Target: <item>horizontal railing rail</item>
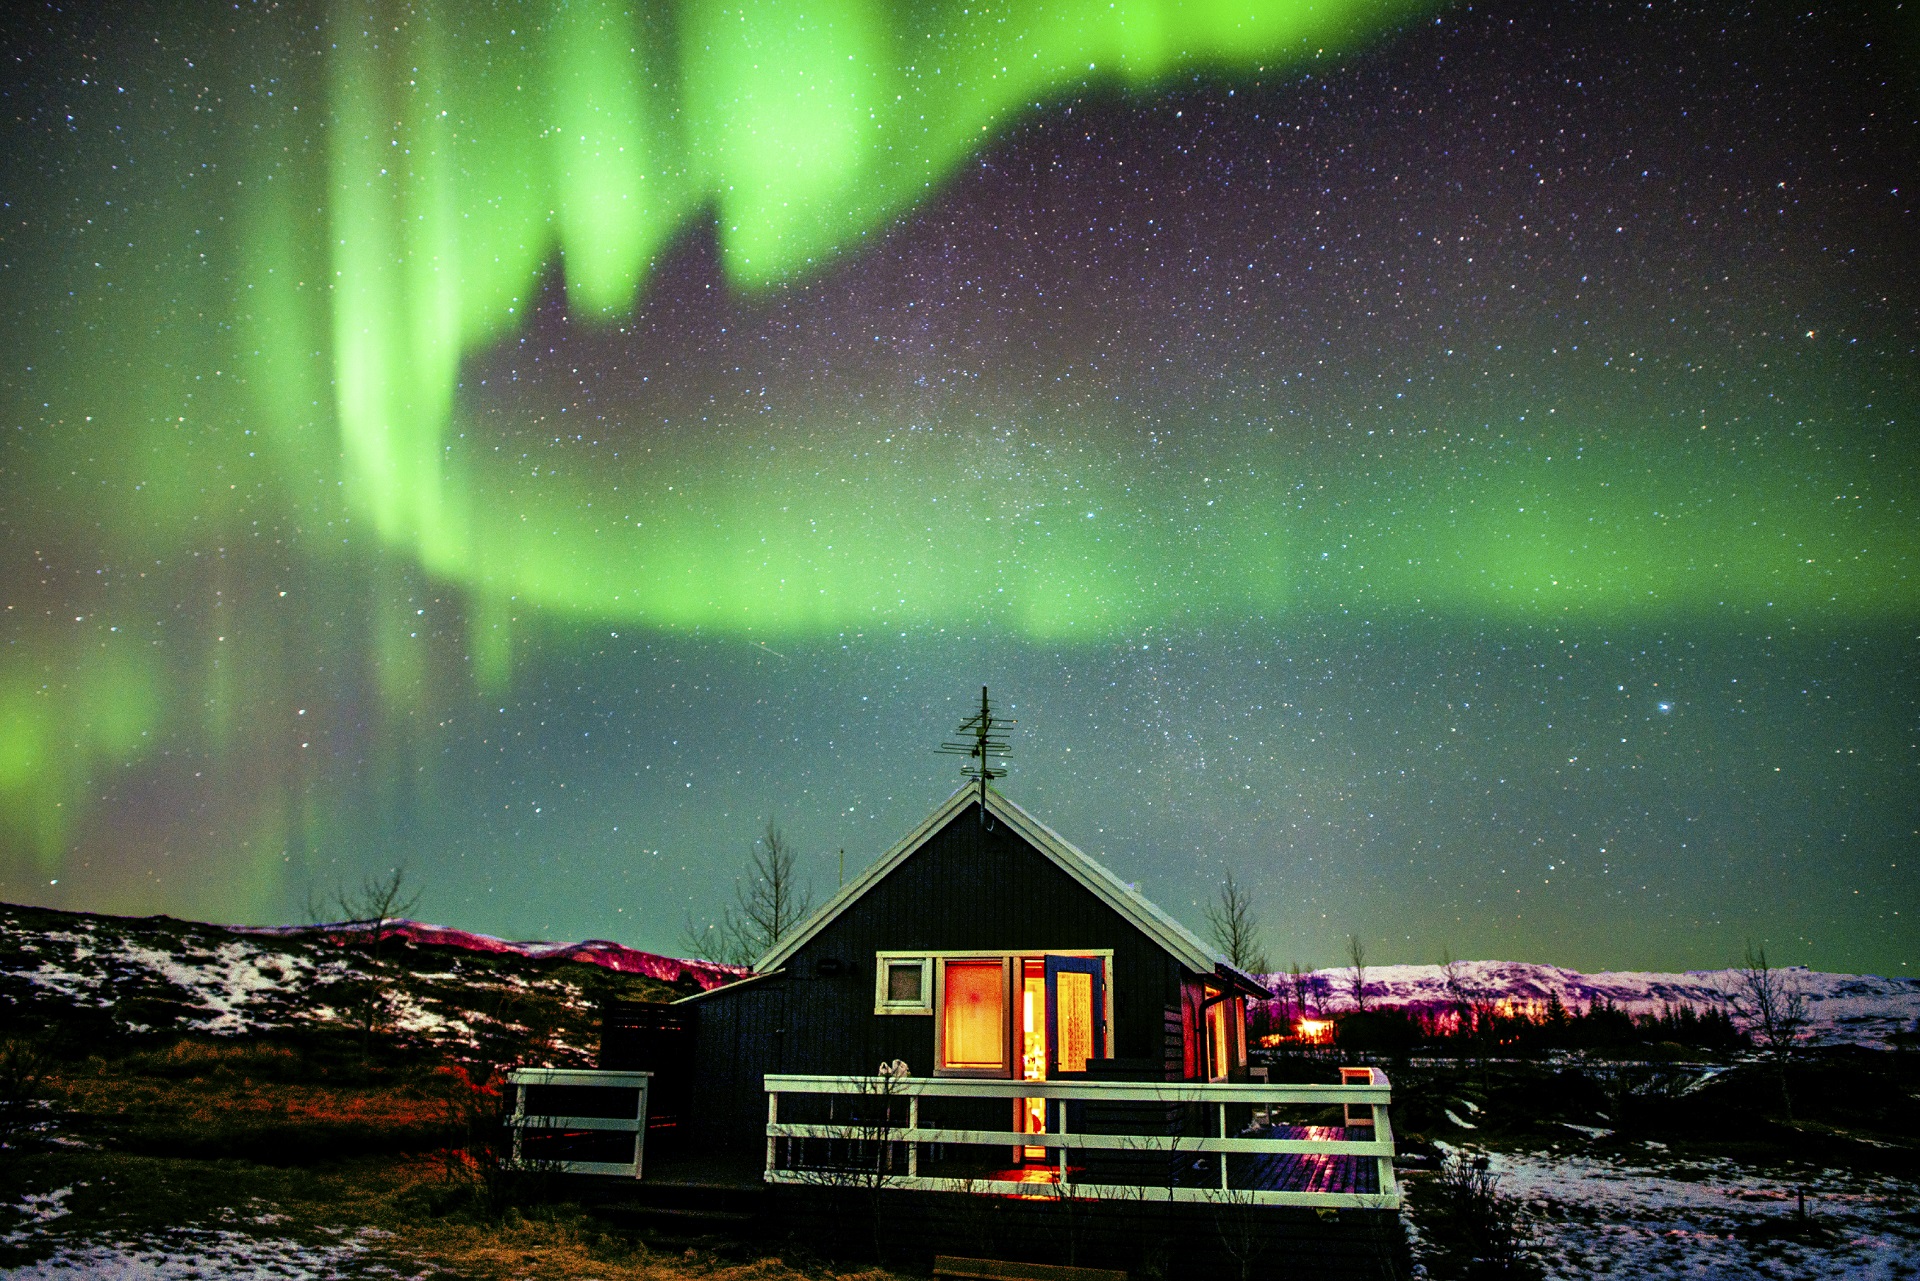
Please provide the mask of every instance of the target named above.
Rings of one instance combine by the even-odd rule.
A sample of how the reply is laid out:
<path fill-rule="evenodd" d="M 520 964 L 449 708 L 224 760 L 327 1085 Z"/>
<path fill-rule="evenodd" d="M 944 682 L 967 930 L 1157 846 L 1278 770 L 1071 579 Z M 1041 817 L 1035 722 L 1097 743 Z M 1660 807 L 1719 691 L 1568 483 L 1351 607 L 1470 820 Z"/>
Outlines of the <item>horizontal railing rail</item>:
<path fill-rule="evenodd" d="M 1017 1081 L 1001 1079 L 767 1075 L 768 1112 L 765 1178 L 770 1183 L 811 1184 L 852 1176 L 893 1188 L 1026 1196 L 1053 1195 L 1092 1199 L 1151 1200 L 1364 1209 L 1399 1209 L 1402 1195 L 1393 1171 L 1394 1144 L 1388 1114 L 1392 1087 L 1378 1068 L 1344 1069 L 1348 1084 L 1308 1084 L 1103 1081 Z M 924 1100 L 1042 1099 L 1062 1102 L 1185 1105 L 1190 1116 L 1197 1104 L 1211 1133 L 1068 1133 L 1066 1108 L 1050 1109 L 1056 1129 L 1045 1133 L 921 1124 Z M 1231 1186 L 1227 1157 L 1335 1157 L 1374 1161 L 1378 1191 L 1313 1191 Z M 1053 1160 L 1047 1185 L 1025 1179 L 963 1177 L 922 1172 L 922 1149 L 934 1145 L 1044 1149 Z M 1278 1137 L 1273 1134 L 1229 1133 L 1228 1108 L 1259 1110 L 1270 1123 L 1275 1107 L 1343 1107 L 1342 1137 Z M 1077 1177 L 1069 1155 L 1074 1152 L 1163 1154 L 1169 1158 L 1166 1186 L 1108 1183 Z M 781 1121 L 781 1096 L 848 1096 L 869 1110 L 884 1104 L 889 1115 L 843 1122 Z M 856 1170 L 781 1162 L 782 1141 L 825 1140 L 868 1147 L 874 1155 Z M 1182 1185 L 1175 1180 L 1173 1157 L 1215 1157 L 1217 1186 Z M 904 1150 L 904 1162 L 892 1162 L 875 1144 Z M 904 1124 L 890 1115 L 894 1101 L 905 1103 Z"/>

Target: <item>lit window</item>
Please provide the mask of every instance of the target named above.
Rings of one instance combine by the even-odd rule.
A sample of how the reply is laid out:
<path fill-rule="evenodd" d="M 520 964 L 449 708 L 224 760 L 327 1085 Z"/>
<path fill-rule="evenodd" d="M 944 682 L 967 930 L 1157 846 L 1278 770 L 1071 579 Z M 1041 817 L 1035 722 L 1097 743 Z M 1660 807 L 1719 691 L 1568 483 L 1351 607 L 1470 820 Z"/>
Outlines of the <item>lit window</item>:
<path fill-rule="evenodd" d="M 879 1014 L 932 1014 L 931 959 L 925 956 L 906 956 L 882 953 L 876 956 L 876 979 L 875 1012 Z"/>
<path fill-rule="evenodd" d="M 1225 1080 L 1229 1074 L 1229 1057 L 1231 1053 L 1230 1033 L 1227 1015 L 1229 1002 L 1224 999 L 1208 1007 L 1207 1014 L 1209 1062 L 1209 1075 L 1212 1080 Z"/>
<path fill-rule="evenodd" d="M 950 959 L 941 964 L 941 1007 L 939 1023 L 938 1070 L 946 1073 L 991 1076 L 1009 1076 L 1008 1050 L 1009 1028 L 1007 1005 L 1008 976 L 1006 960 L 998 959 Z"/>

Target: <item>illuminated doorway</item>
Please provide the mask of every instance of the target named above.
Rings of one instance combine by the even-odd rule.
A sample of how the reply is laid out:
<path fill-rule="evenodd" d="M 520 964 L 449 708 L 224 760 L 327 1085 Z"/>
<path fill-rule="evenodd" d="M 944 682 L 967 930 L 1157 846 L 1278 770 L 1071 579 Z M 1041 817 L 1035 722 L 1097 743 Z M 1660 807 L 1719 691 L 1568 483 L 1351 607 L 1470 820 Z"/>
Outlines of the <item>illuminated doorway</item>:
<path fill-rule="evenodd" d="M 1062 1073 L 1084 1073 L 1088 1060 L 1106 1053 L 1105 962 L 1095 957 L 1049 955 L 1019 960 L 1014 1043 L 1018 1050 L 1018 1080 L 1048 1080 Z M 1015 1100 L 1015 1131 L 1026 1135 L 1058 1131 L 1058 1110 L 1039 1097 Z M 1048 1160 L 1048 1149 L 1025 1144 L 1014 1152 L 1015 1161 L 1042 1162 Z"/>

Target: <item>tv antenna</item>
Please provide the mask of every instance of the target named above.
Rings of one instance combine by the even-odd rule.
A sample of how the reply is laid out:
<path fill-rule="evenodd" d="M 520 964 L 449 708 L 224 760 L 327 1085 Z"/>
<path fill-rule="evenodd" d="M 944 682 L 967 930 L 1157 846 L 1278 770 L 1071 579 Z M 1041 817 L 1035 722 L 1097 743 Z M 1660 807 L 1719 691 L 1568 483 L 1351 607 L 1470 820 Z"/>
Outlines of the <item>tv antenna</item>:
<path fill-rule="evenodd" d="M 1008 771 L 1002 763 L 1012 753 L 1006 738 L 996 736 L 1001 727 L 1018 723 L 1012 720 L 995 716 L 991 710 L 987 687 L 982 685 L 980 711 L 965 721 L 955 732 L 972 740 L 942 742 L 937 753 L 964 756 L 970 759 L 962 768 L 963 776 L 979 781 L 980 821 L 984 827 L 987 822 L 987 794 L 990 781 L 1005 776 Z"/>

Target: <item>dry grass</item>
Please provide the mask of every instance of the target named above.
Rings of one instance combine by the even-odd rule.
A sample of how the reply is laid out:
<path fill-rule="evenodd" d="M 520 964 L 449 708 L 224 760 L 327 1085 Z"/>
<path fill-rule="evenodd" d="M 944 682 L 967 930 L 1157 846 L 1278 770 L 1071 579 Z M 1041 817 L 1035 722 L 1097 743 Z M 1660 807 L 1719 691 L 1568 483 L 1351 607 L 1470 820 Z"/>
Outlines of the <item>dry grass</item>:
<path fill-rule="evenodd" d="M 698 1251 L 656 1252 L 633 1238 L 601 1232 L 589 1224 L 511 1218 L 499 1226 L 451 1223 L 407 1225 L 386 1246 L 395 1255 L 466 1281 L 577 1281 L 586 1277 L 608 1281 L 894 1281 L 894 1274 L 875 1269 L 844 1273 L 775 1256 L 736 1262 Z"/>
<path fill-rule="evenodd" d="M 65 1117 L 65 1131 L 128 1151 L 216 1158 L 235 1157 L 274 1164 L 300 1163 L 372 1152 L 398 1152 L 440 1146 L 457 1130 L 446 1087 L 431 1079 L 372 1087 L 260 1078 L 235 1071 L 179 1078 L 128 1071 L 117 1065 L 98 1064 L 49 1074 L 44 1092 Z"/>

